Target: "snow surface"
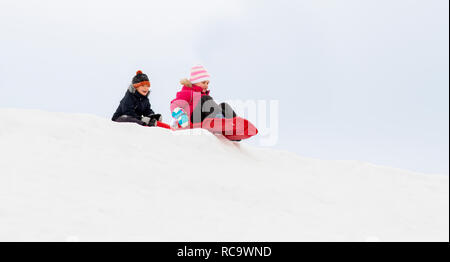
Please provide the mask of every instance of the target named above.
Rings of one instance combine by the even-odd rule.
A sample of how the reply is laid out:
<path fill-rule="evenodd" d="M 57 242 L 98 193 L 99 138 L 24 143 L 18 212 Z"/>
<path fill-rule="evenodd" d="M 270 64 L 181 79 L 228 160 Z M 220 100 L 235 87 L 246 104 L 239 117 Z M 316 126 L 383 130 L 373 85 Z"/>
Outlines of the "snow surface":
<path fill-rule="evenodd" d="M 301 157 L 292 153 L 248 146 L 244 143 L 234 143 L 206 132 L 193 134 L 189 131 L 173 132 L 165 129 L 141 127 L 135 124 L 114 123 L 110 120 L 90 115 L 55 113 L 34 110 L 0 109 L 0 241 L 449 241 L 449 175 L 423 174 L 356 161 L 328 161 Z"/>

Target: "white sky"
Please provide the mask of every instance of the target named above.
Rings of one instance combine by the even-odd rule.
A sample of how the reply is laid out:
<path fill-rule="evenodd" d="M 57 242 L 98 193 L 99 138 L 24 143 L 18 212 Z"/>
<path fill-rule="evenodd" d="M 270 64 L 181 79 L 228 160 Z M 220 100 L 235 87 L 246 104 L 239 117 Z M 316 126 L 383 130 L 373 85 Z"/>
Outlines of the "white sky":
<path fill-rule="evenodd" d="M 449 1 L 442 0 L 359 1 L 355 0 L 259 1 L 230 0 L 152 1 L 26 1 L 0 0 L 0 107 L 33 108 L 55 111 L 89 113 L 110 118 L 136 70 L 141 69 L 150 76 L 152 87 L 151 101 L 153 109 L 169 119 L 169 102 L 179 88 L 178 79 L 187 76 L 190 66 L 199 62 L 204 64 L 213 76 L 211 87 L 213 97 L 219 101 L 234 99 L 278 99 L 280 103 L 280 138 L 276 148 L 286 149 L 307 156 L 325 159 L 353 159 L 424 172 L 449 173 L 449 135 Z"/>

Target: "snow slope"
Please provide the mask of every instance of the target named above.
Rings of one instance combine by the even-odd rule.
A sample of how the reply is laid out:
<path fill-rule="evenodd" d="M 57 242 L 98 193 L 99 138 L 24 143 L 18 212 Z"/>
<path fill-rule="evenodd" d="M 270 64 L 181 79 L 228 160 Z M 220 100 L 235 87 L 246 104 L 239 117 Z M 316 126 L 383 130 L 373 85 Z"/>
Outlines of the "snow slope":
<path fill-rule="evenodd" d="M 302 157 L 292 153 L 252 147 L 242 143 L 233 143 L 205 132 L 193 136 L 187 131 L 174 132 L 162 129 L 141 127 L 134 124 L 120 124 L 96 116 L 67 114 L 30 110 L 0 109 L 0 241 L 252 241 L 449 241 L 449 175 L 422 174 L 356 161 L 327 161 Z"/>

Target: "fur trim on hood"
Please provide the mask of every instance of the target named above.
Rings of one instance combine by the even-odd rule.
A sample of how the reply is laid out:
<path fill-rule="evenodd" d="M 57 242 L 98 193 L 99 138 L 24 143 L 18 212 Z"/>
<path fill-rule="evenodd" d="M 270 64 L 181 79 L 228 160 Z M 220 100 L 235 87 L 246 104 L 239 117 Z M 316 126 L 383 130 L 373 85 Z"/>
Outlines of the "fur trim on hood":
<path fill-rule="evenodd" d="M 128 88 L 128 91 L 133 94 L 137 91 L 136 90 L 133 85 L 134 84 L 130 84 Z"/>
<path fill-rule="evenodd" d="M 181 80 L 180 83 L 181 84 L 188 87 L 192 87 L 192 83 L 186 78 L 185 78 Z"/>

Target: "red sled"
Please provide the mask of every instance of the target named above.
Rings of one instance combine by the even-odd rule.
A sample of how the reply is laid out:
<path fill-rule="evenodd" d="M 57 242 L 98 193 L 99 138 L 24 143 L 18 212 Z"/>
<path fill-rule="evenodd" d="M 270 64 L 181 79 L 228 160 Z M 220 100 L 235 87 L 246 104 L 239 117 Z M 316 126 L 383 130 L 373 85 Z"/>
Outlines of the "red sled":
<path fill-rule="evenodd" d="M 183 128 L 179 127 L 174 129 L 167 124 L 158 121 L 156 126 L 173 130 L 181 130 L 198 128 L 202 128 L 207 130 L 214 134 L 221 134 L 226 138 L 232 141 L 238 141 L 250 138 L 258 133 L 257 128 L 249 121 L 243 118 L 237 117 L 231 119 L 217 118 L 206 118 L 203 122 L 199 123 L 190 123 L 189 127 Z"/>
<path fill-rule="evenodd" d="M 219 118 L 221 119 L 213 118 L 209 118 L 205 119 L 202 123 L 196 124 L 202 126 L 200 127 L 206 129 L 215 134 L 222 134 L 226 138 L 233 141 L 237 141 L 250 138 L 258 133 L 257 129 L 251 122 L 246 119 L 240 117 L 236 117 L 231 119 L 227 119 Z"/>

